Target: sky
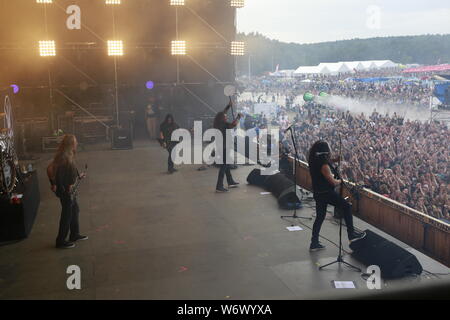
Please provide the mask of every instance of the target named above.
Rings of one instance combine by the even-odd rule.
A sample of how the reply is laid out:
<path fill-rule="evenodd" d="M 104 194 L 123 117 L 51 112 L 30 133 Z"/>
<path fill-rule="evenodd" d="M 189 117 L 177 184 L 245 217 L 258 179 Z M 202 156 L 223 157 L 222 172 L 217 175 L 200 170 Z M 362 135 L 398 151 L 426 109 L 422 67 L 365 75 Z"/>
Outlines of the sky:
<path fill-rule="evenodd" d="M 238 17 L 237 21 L 238 31 L 247 33 L 252 32 L 258 32 L 270 38 L 286 42 L 307 43 L 312 43 L 359 38 L 431 34 L 450 34 L 450 0 L 245 0 L 245 7 L 238 9 Z"/>

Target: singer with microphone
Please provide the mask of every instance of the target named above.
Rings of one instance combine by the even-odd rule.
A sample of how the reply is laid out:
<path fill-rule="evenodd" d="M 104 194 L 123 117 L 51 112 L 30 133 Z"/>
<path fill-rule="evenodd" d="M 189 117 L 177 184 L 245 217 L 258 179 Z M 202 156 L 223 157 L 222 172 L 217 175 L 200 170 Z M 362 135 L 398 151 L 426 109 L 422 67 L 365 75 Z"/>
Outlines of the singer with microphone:
<path fill-rule="evenodd" d="M 231 123 L 227 122 L 227 114 L 228 110 L 232 108 L 232 102 L 231 97 L 229 103 L 222 112 L 217 113 L 214 120 L 214 128 L 220 130 L 223 138 L 223 151 L 222 155 L 223 159 L 223 162 L 220 166 L 216 188 L 216 192 L 221 193 L 228 192 L 228 189 L 224 188 L 223 183 L 224 176 L 226 175 L 228 186 L 230 188 L 234 188 L 240 184 L 234 180 L 231 174 L 230 165 L 226 163 L 226 158 L 227 153 L 226 146 L 226 140 L 227 136 L 226 131 L 227 129 L 231 129 L 236 127 L 242 115 L 240 113 Z"/>
<path fill-rule="evenodd" d="M 326 141 L 320 140 L 314 143 L 310 149 L 308 159 L 309 167 L 312 183 L 314 198 L 316 202 L 316 218 L 313 227 L 310 251 L 315 251 L 325 249 L 325 246 L 319 242 L 319 235 L 321 227 L 325 218 L 328 204 L 333 205 L 342 212 L 346 224 L 348 237 L 350 242 L 363 238 L 366 234 L 358 232 L 354 228 L 350 205 L 340 194 L 335 191 L 335 187 L 342 185 L 342 179 L 336 179 L 337 172 L 331 162 L 338 162 L 340 157 L 331 160 L 331 149 Z"/>

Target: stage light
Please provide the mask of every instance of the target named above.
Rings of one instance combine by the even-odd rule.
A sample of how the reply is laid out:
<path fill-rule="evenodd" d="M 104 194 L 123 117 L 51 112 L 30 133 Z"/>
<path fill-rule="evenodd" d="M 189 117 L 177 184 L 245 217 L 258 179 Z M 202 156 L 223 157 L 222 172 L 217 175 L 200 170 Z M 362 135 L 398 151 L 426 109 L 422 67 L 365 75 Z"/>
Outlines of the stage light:
<path fill-rule="evenodd" d="M 186 42 L 184 41 L 172 41 L 172 45 L 171 50 L 172 55 L 185 55 L 186 53 Z"/>
<path fill-rule="evenodd" d="M 185 0 L 170 0 L 170 5 L 175 6 L 181 6 L 185 5 Z"/>
<path fill-rule="evenodd" d="M 245 53 L 245 44 L 246 43 L 242 42 L 233 41 L 231 44 L 231 55 L 236 56 L 243 56 Z"/>
<path fill-rule="evenodd" d="M 245 0 L 231 0 L 231 7 L 242 8 L 245 6 Z"/>
<path fill-rule="evenodd" d="M 154 82 L 152 81 L 147 81 L 146 84 L 146 88 L 150 90 L 154 88 Z"/>
<path fill-rule="evenodd" d="M 120 40 L 108 40 L 108 55 L 111 56 L 122 56 L 123 54 L 123 42 Z"/>
<path fill-rule="evenodd" d="M 52 3 L 52 0 L 36 0 L 37 3 Z"/>
<path fill-rule="evenodd" d="M 121 4 L 121 0 L 106 0 L 105 2 L 108 6 L 109 4 L 116 5 Z"/>
<path fill-rule="evenodd" d="M 40 56 L 44 57 L 47 56 L 56 56 L 56 50 L 55 41 L 50 40 L 47 40 L 43 41 L 39 41 L 39 44 Z"/>
<path fill-rule="evenodd" d="M 13 93 L 16 94 L 20 91 L 20 87 L 18 86 L 19 85 L 13 84 L 9 86 L 13 88 Z"/>

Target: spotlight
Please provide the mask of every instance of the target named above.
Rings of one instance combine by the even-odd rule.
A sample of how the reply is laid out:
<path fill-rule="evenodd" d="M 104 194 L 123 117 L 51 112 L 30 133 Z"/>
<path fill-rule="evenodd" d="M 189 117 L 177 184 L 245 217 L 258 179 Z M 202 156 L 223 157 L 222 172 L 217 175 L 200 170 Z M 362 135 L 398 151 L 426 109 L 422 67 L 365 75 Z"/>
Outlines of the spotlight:
<path fill-rule="evenodd" d="M 243 56 L 245 53 L 245 44 L 246 43 L 242 42 L 233 41 L 231 44 L 231 55 L 236 56 Z"/>
<path fill-rule="evenodd" d="M 121 4 L 121 0 L 107 0 L 104 2 L 108 5 L 113 4 L 111 5 L 116 5 Z"/>
<path fill-rule="evenodd" d="M 52 3 L 52 0 L 36 0 L 37 3 Z"/>
<path fill-rule="evenodd" d="M 13 84 L 9 86 L 13 88 L 13 93 L 16 94 L 19 92 L 20 88 L 18 85 L 14 84 Z"/>
<path fill-rule="evenodd" d="M 147 81 L 146 84 L 146 88 L 150 90 L 154 88 L 154 82 L 152 81 Z"/>
<path fill-rule="evenodd" d="M 108 55 L 111 56 L 122 56 L 123 54 L 123 42 L 120 40 L 108 40 Z"/>
<path fill-rule="evenodd" d="M 47 40 L 43 41 L 39 41 L 39 44 L 40 56 L 44 57 L 47 56 L 56 56 L 56 50 L 55 41 L 51 40 Z"/>
<path fill-rule="evenodd" d="M 170 0 L 170 5 L 175 6 L 181 6 L 185 5 L 185 0 Z"/>
<path fill-rule="evenodd" d="M 185 55 L 186 53 L 186 42 L 184 41 L 172 41 L 171 51 L 172 55 Z"/>
<path fill-rule="evenodd" d="M 245 0 L 231 0 L 231 7 L 242 8 L 245 6 Z"/>

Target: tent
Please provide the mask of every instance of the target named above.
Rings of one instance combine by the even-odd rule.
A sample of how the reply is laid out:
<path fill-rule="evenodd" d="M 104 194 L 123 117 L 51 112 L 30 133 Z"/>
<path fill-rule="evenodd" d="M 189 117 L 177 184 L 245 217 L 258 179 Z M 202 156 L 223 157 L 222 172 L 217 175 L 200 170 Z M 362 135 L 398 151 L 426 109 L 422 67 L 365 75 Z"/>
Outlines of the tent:
<path fill-rule="evenodd" d="M 390 60 L 376 60 L 372 61 L 376 66 L 376 67 L 380 69 L 389 68 L 393 68 L 398 67 L 398 64 L 395 63 Z"/>
<path fill-rule="evenodd" d="M 333 75 L 341 73 L 348 73 L 352 71 L 344 62 L 339 62 L 335 63 L 320 63 L 318 67 L 319 67 L 321 75 L 322 74 L 329 74 Z"/>
<path fill-rule="evenodd" d="M 365 68 L 361 61 L 353 61 L 349 62 L 341 62 L 344 63 L 352 72 L 356 70 L 357 71 L 364 71 L 365 69 Z"/>
<path fill-rule="evenodd" d="M 318 66 L 301 66 L 294 71 L 294 75 L 309 74 L 316 74 L 320 73 Z"/>
<path fill-rule="evenodd" d="M 371 70 L 376 69 L 378 68 L 376 64 L 372 61 L 361 61 L 361 62 L 366 70 Z"/>
<path fill-rule="evenodd" d="M 446 105 L 450 105 L 450 82 L 443 82 L 445 83 L 436 84 L 434 90 L 433 95 L 437 98 L 438 98 L 441 103 Z"/>
<path fill-rule="evenodd" d="M 432 72 L 436 72 L 449 71 L 450 69 L 450 64 L 443 64 L 441 65 L 425 66 L 414 68 L 409 68 L 405 70 L 403 70 L 403 73 L 413 73 Z"/>

